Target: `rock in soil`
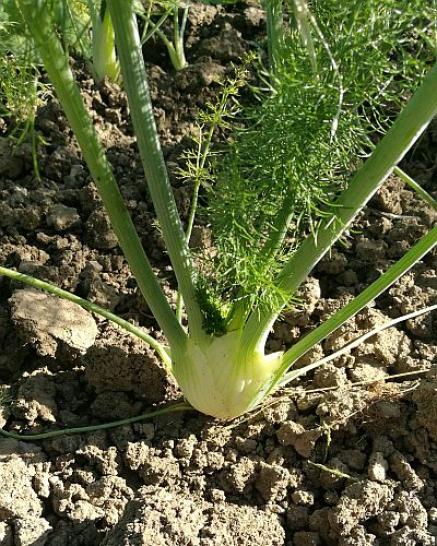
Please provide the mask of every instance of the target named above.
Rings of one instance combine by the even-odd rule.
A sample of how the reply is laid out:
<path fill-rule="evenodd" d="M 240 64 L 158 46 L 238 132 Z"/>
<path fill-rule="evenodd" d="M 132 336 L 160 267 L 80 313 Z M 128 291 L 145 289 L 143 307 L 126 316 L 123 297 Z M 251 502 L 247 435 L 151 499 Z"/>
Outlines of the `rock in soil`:
<path fill-rule="evenodd" d="M 32 345 L 40 356 L 55 356 L 59 345 L 66 347 L 74 353 L 85 353 L 87 349 L 93 345 L 97 334 L 97 326 L 91 314 L 72 302 L 31 289 L 16 290 L 9 301 L 11 307 L 11 318 L 24 342 Z"/>

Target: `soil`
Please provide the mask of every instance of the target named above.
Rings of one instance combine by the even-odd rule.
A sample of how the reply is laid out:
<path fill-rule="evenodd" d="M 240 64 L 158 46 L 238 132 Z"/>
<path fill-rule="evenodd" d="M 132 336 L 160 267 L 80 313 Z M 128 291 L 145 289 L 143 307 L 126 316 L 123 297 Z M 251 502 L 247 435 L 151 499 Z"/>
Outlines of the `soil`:
<path fill-rule="evenodd" d="M 109 430 L 30 443 L 0 438 L 0 546 L 119 546 L 123 545 L 278 546 L 357 545 L 432 546 L 437 538 L 437 315 L 430 313 L 383 332 L 269 400 L 261 410 L 231 423 L 221 423 L 191 411 Z M 74 306 L 0 278 L 0 382 L 12 401 L 0 407 L 0 426 L 23 433 L 90 424 L 133 416 L 181 396 L 150 348 L 97 316 L 92 317 Z M 117 312 L 160 338 L 158 329 L 124 261 L 78 149 L 54 98 L 38 111 L 37 128 L 47 144 L 38 153 L 41 181 L 34 177 L 30 147 L 25 143 L 12 151 L 5 132 L 0 141 L 0 263 L 51 282 Z M 294 310 L 277 323 L 268 343 L 271 350 L 286 348 L 369 284 L 436 222 L 436 215 L 396 177 L 391 177 L 360 216 L 349 235 L 321 262 L 302 290 L 306 308 Z M 263 14 L 254 4 L 228 8 L 193 4 L 187 38 L 188 68 L 179 74 L 172 73 L 163 48 L 147 59 L 156 116 L 181 215 L 186 216 L 190 190 L 176 176 L 182 150 L 191 144 L 197 112 L 219 92 L 218 78 L 232 73 L 232 67 L 262 34 Z M 116 84 L 95 85 L 83 65 L 75 61 L 82 89 L 146 249 L 170 297 L 174 298 L 174 281 L 148 198 L 127 112 L 126 99 Z M 379 299 L 300 361 L 299 366 L 331 352 L 375 325 L 437 301 L 437 254 L 432 252 Z M 437 191 L 437 127 L 434 123 L 407 159 L 405 167 L 429 192 Z M 390 375 L 411 373 L 393 380 Z"/>

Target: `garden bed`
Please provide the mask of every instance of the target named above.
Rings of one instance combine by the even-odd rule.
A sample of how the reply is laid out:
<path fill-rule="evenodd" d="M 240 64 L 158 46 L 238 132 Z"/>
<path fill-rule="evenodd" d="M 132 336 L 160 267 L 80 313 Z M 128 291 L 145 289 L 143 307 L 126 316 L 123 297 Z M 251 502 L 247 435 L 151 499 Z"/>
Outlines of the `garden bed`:
<path fill-rule="evenodd" d="M 433 545 L 437 539 L 437 318 L 434 311 L 385 331 L 267 401 L 262 409 L 230 423 L 220 423 L 194 412 L 179 413 L 109 430 L 29 443 L 0 438 L 0 545 L 192 545 L 303 546 L 322 545 Z M 102 319 L 48 296 L 30 297 L 29 289 L 0 277 L 0 380 L 11 399 L 0 410 L 0 425 L 12 431 L 37 432 L 50 428 L 79 426 L 135 416 L 171 400 L 179 400 L 181 395 L 149 347 Z M 34 177 L 30 147 L 25 142 L 12 154 L 6 135 L 0 139 L 0 264 L 48 281 L 104 306 L 160 336 L 155 321 L 139 294 L 80 154 L 56 101 L 50 97 L 38 113 L 36 127 L 46 142 L 37 155 L 42 180 Z M 306 310 L 289 312 L 277 324 L 268 344 L 271 351 L 287 348 L 369 284 L 435 223 L 437 214 L 397 178 L 392 176 L 364 210 L 346 239 L 321 262 L 302 290 Z M 187 50 L 189 67 L 179 74 L 172 73 L 163 49 L 147 61 L 156 118 L 180 213 L 186 219 L 191 189 L 176 177 L 183 150 L 192 143 L 197 112 L 219 93 L 219 82 L 252 46 L 264 27 L 263 13 L 254 4 L 233 10 L 195 4 L 191 10 Z M 84 66 L 76 60 L 75 69 L 132 216 L 154 267 L 160 266 L 167 293 L 175 297 L 173 275 L 156 227 L 127 111 L 125 96 L 115 84 L 95 85 Z M 384 321 L 437 302 L 437 257 L 435 252 L 428 255 L 378 300 L 305 357 L 305 362 L 317 359 Z M 437 132 L 434 124 L 405 161 L 405 170 L 431 193 L 437 191 Z M 199 224 L 195 229 L 194 244 L 208 246 L 208 228 Z"/>

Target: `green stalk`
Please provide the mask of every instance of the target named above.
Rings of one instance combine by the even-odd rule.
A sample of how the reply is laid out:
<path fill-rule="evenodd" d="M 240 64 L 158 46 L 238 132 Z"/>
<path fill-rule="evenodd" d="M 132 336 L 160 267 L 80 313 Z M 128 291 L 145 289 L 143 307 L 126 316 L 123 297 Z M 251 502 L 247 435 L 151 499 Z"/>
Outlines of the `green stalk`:
<path fill-rule="evenodd" d="M 60 298 L 73 302 L 88 311 L 99 315 L 113 322 L 125 330 L 139 338 L 151 346 L 161 358 L 167 368 L 171 369 L 171 361 L 169 357 L 168 349 L 143 330 L 109 311 L 89 301 L 51 284 L 28 275 L 0 266 L 0 276 L 3 275 L 15 281 L 20 282 L 49 293 Z"/>
<path fill-rule="evenodd" d="M 263 257 L 272 257 L 279 251 L 287 233 L 291 216 L 292 216 L 295 198 L 291 191 L 284 199 L 282 204 L 277 214 L 269 235 L 262 249 L 261 253 Z"/>
<path fill-rule="evenodd" d="M 92 62 L 96 78 L 98 82 L 102 81 L 106 76 L 112 81 L 117 81 L 119 74 L 119 66 L 116 55 L 114 31 L 110 15 L 106 5 L 106 0 L 103 0 L 100 13 L 96 13 L 93 19 L 93 27 L 92 31 L 93 35 L 92 43 L 93 51 L 93 57 Z"/>
<path fill-rule="evenodd" d="M 173 31 L 174 37 L 174 44 L 175 60 L 177 64 L 173 63 L 176 70 L 181 70 L 187 66 L 184 48 L 184 36 L 188 15 L 188 3 L 184 8 L 183 12 L 181 25 L 179 27 L 179 15 L 178 4 L 175 8 L 174 13 Z"/>
<path fill-rule="evenodd" d="M 199 142 L 199 148 L 196 169 L 196 175 L 194 180 L 192 197 L 185 235 L 188 246 L 189 245 L 191 237 L 198 205 L 198 201 L 199 193 L 202 181 L 202 177 L 207 158 L 208 158 L 213 136 L 218 122 L 213 122 L 209 128 L 204 145 L 202 141 Z M 184 302 L 182 294 L 178 291 L 176 306 L 176 315 L 180 323 L 181 321 Z M 224 109 L 224 105 L 222 100 L 221 108 Z"/>
<path fill-rule="evenodd" d="M 180 47 L 180 43 L 178 42 L 172 43 L 161 29 L 157 28 L 155 30 L 156 33 L 166 46 L 171 62 L 176 71 L 179 71 L 186 67 L 187 65 L 182 43 L 182 50 Z"/>
<path fill-rule="evenodd" d="M 293 11 L 302 46 L 307 50 L 313 72 L 315 75 L 318 73 L 317 58 L 315 47 L 311 32 L 311 18 L 309 15 L 309 10 L 305 0 L 290 0 L 289 2 Z"/>
<path fill-rule="evenodd" d="M 145 21 L 145 26 L 141 38 L 141 42 L 143 46 L 155 33 L 157 33 L 160 28 L 164 23 L 170 15 L 171 11 L 169 10 L 162 14 L 158 21 L 155 24 L 150 18 L 151 16 L 149 12 L 151 8 L 152 3 L 150 2 L 149 6 L 148 13 L 144 19 Z M 152 27 L 149 31 L 148 28 L 150 26 Z"/>
<path fill-rule="evenodd" d="M 274 72 L 280 59 L 281 44 L 284 30 L 283 27 L 283 19 L 282 0 L 264 0 L 264 4 L 267 17 L 267 28 L 268 52 L 271 72 Z"/>
<path fill-rule="evenodd" d="M 363 343 L 368 339 L 385 330 L 393 327 L 401 322 L 413 319 L 422 315 L 433 311 L 437 309 L 437 304 L 426 307 L 399 317 L 393 320 L 381 325 L 354 339 L 354 340 L 335 352 L 330 354 L 319 360 L 303 367 L 288 373 L 281 379 L 280 386 L 282 387 L 295 379 L 304 375 L 310 371 L 327 363 L 349 352 Z"/>
<path fill-rule="evenodd" d="M 317 328 L 300 340 L 290 349 L 283 355 L 281 366 L 275 375 L 272 391 L 281 380 L 285 371 L 309 350 L 328 336 L 348 320 L 354 316 L 367 305 L 387 289 L 412 267 L 428 252 L 437 244 L 437 227 L 434 227 L 431 231 L 421 238 L 401 259 L 391 266 L 388 270 L 356 297 Z"/>
<path fill-rule="evenodd" d="M 424 201 L 428 203 L 434 210 L 437 210 L 437 201 L 413 179 L 406 173 L 398 167 L 394 167 L 393 173 L 403 180 L 409 187 L 420 195 Z"/>
<path fill-rule="evenodd" d="M 174 198 L 156 128 L 147 80 L 136 18 L 133 9 L 132 0 L 107 0 L 115 30 L 116 40 L 123 78 L 129 101 L 132 119 L 151 197 L 154 205 L 168 253 L 176 275 L 179 289 L 183 295 L 186 305 L 190 334 L 196 342 L 206 341 L 206 336 L 202 328 L 203 318 L 196 298 L 195 277 L 191 257 Z"/>
<path fill-rule="evenodd" d="M 147 10 L 145 15 L 144 16 L 141 12 L 137 14 L 143 19 L 144 23 L 143 32 L 141 38 L 141 43 L 143 44 L 147 41 L 149 33 L 149 26 L 152 21 L 151 20 L 153 5 L 153 0 L 150 0 L 147 5 Z"/>
<path fill-rule="evenodd" d="M 68 428 L 41 433 L 21 434 L 10 432 L 0 428 L 0 435 L 9 438 L 21 441 L 30 441 L 51 439 L 68 435 L 81 434 L 102 430 L 106 430 L 117 427 L 131 424 L 167 414 L 172 413 L 191 410 L 192 408 L 188 403 L 178 403 L 141 415 L 129 418 L 122 419 L 98 425 L 94 425 L 79 427 Z"/>
<path fill-rule="evenodd" d="M 422 133 L 430 121 L 437 113 L 437 63 L 400 114 L 392 126 L 357 173 L 349 185 L 334 203 L 334 213 L 323 221 L 317 233 L 309 236 L 286 263 L 277 279 L 277 286 L 291 298 L 310 272 L 349 225 L 391 172 L 393 168 L 403 157 Z M 270 307 L 262 301 L 259 306 L 251 312 L 243 332 L 242 345 L 245 354 L 243 358 L 252 353 L 263 350 L 269 332 L 281 309 Z"/>
<path fill-rule="evenodd" d="M 166 47 L 172 64 L 175 70 L 179 71 L 185 68 L 188 64 L 186 60 L 184 48 L 184 35 L 188 17 L 189 4 L 187 3 L 183 10 L 181 25 L 179 25 L 179 4 L 175 5 L 164 13 L 155 24 L 151 19 L 151 3 L 149 3 L 148 11 L 145 17 L 145 27 L 141 39 L 141 44 L 145 43 L 156 33 Z M 166 35 L 161 29 L 163 24 L 171 13 L 173 11 L 173 43 Z M 151 29 L 147 30 L 150 25 Z"/>
<path fill-rule="evenodd" d="M 56 91 L 57 95 L 80 146 L 87 164 L 106 209 L 116 236 L 144 297 L 173 350 L 184 350 L 187 337 L 177 320 L 160 286 L 148 260 L 124 202 L 108 161 L 98 139 L 90 116 L 85 107 L 69 65 L 67 57 L 52 27 L 49 12 L 44 2 L 29 0 L 16 0 L 41 56 L 48 75 Z"/>

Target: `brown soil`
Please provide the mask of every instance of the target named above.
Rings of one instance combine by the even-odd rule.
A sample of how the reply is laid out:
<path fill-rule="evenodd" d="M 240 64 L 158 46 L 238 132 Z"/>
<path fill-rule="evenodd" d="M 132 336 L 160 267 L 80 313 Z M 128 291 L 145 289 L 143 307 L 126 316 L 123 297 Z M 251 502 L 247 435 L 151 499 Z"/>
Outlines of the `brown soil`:
<path fill-rule="evenodd" d="M 221 424 L 191 411 L 111 430 L 32 443 L 0 438 L 0 546 L 190 545 L 199 546 L 434 545 L 437 537 L 437 316 L 430 313 L 381 333 L 271 400 L 260 411 L 230 424 Z M 0 278 L 0 384 L 8 388 L 12 402 L 0 408 L 0 427 L 25 432 L 97 423 L 138 414 L 181 395 L 149 348 L 98 317 L 93 318 L 73 306 Z M 160 337 L 154 320 L 139 294 L 105 216 L 96 191 L 56 102 L 52 100 L 38 112 L 37 127 L 48 144 L 38 152 L 42 181 L 33 176 L 29 147 L 25 144 L 12 154 L 7 138 L 0 138 L 0 263 L 51 282 L 109 308 Z M 431 210 L 396 178 L 392 176 L 357 221 L 351 234 L 324 259 L 302 290 L 307 305 L 278 322 L 268 344 L 273 351 L 290 345 L 366 286 L 399 257 L 437 220 Z M 217 78 L 232 71 L 230 62 L 239 60 L 263 26 L 262 13 L 253 5 L 231 10 L 195 4 L 191 12 L 188 46 L 189 68 L 177 76 L 170 71 L 163 50 L 150 60 L 149 73 L 157 120 L 181 213 L 186 214 L 190 190 L 174 176 L 182 150 L 191 143 L 197 112 L 218 92 Z M 172 276 L 161 240 L 153 225 L 153 211 L 147 194 L 123 95 L 115 85 L 96 86 L 78 63 L 81 85 L 148 254 L 160 270 L 169 296 L 174 297 Z M 302 364 L 328 354 L 379 323 L 437 301 L 437 255 L 431 253 L 382 297 L 301 360 Z M 436 191 L 436 125 L 432 126 L 408 159 L 407 169 L 430 191 Z M 421 370 L 428 372 L 388 382 L 390 375 Z"/>

